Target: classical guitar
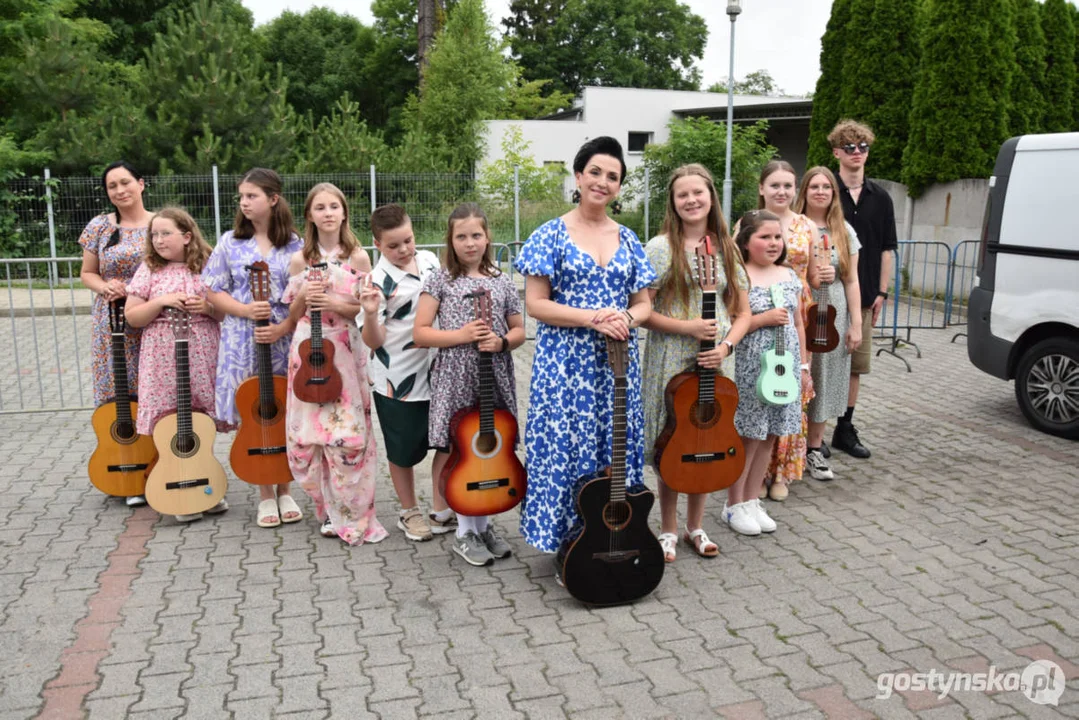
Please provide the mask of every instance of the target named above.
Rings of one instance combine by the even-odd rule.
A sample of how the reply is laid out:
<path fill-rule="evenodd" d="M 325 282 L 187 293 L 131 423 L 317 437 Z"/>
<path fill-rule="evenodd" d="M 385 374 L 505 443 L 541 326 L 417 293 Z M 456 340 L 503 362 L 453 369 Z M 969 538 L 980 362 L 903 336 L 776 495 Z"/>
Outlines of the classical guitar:
<path fill-rule="evenodd" d="M 795 373 L 794 355 L 786 349 L 786 339 L 785 326 L 776 326 L 775 331 L 774 347 L 761 355 L 761 369 L 756 386 L 758 398 L 765 404 L 777 406 L 789 404 L 799 399 L 798 377 Z M 771 285 L 772 302 L 777 309 L 785 306 L 781 284 Z"/>
<path fill-rule="evenodd" d="M 342 390 L 342 378 L 334 363 L 335 349 L 332 342 L 325 342 L 322 336 L 322 313 L 318 310 L 309 310 L 310 337 L 301 341 L 298 351 L 301 363 L 294 376 L 293 383 L 293 393 L 301 401 L 320 404 L 334 402 L 340 397 Z M 309 269 L 308 281 L 320 282 L 323 278 L 322 271 L 328 266 L 323 262 L 314 265 Z"/>
<path fill-rule="evenodd" d="M 236 407 L 240 417 L 239 427 L 230 452 L 230 464 L 236 476 L 250 484 L 275 484 L 292 479 L 286 454 L 286 417 L 287 377 L 272 375 L 271 346 L 255 342 L 257 374 L 243 382 L 236 391 Z M 248 266 L 253 299 L 257 301 L 268 301 L 270 296 L 270 277 L 268 265 L 263 261 L 257 261 Z M 269 320 L 257 320 L 256 325 L 262 327 L 269 326 Z"/>
<path fill-rule="evenodd" d="M 806 343 L 809 351 L 815 353 L 825 353 L 830 352 L 838 346 L 840 340 L 836 324 L 836 308 L 829 303 L 830 283 L 821 283 L 820 287 L 814 294 L 816 301 L 807 311 L 806 334 Z M 831 253 L 827 233 L 822 238 L 824 258 L 816 251 L 818 246 L 814 245 L 814 254 L 819 267 L 820 262 L 831 263 Z"/>
<path fill-rule="evenodd" d="M 89 460 L 88 473 L 93 486 L 106 494 L 116 496 L 134 496 L 143 494 L 148 470 L 156 459 L 157 453 L 151 437 L 137 434 L 134 419 L 137 415 L 137 403 L 131 398 L 126 363 L 126 322 L 124 312 L 126 298 L 120 298 L 109 303 L 109 315 L 115 396 L 113 400 L 98 407 L 92 415 L 91 422 L 97 437 L 97 447 Z"/>
<path fill-rule="evenodd" d="M 213 419 L 204 413 L 193 412 L 191 403 L 188 341 L 191 320 L 187 312 L 172 308 L 166 308 L 174 332 L 177 393 L 177 412 L 160 419 L 154 429 L 153 438 L 160 457 L 147 479 L 145 495 L 150 506 L 162 514 L 183 515 L 203 512 L 215 506 L 226 495 L 227 481 L 224 469 L 212 452 L 217 430 Z"/>
<path fill-rule="evenodd" d="M 566 589 L 579 601 L 592 605 L 613 605 L 632 602 L 650 593 L 661 581 L 665 566 L 662 548 L 648 525 L 648 515 L 654 501 L 654 495 L 644 487 L 629 493 L 626 489 L 626 406 L 628 354 L 627 342 L 607 338 L 607 354 L 615 379 L 612 455 L 611 465 L 601 477 L 585 481 L 576 498 L 581 524 L 570 532 L 569 546 L 564 555 L 562 575 Z"/>
<path fill-rule="evenodd" d="M 734 417 L 738 402 L 738 391 L 734 382 L 718 373 L 716 369 L 698 367 L 676 375 L 666 385 L 665 400 L 667 415 L 665 428 L 655 443 L 655 458 L 660 477 L 669 488 L 682 493 L 709 493 L 732 486 L 741 474 L 745 463 L 742 441 L 734 426 Z M 702 319 L 714 320 L 716 316 L 717 286 L 719 259 L 710 238 L 706 236 L 697 247 L 695 256 L 698 280 L 702 293 Z M 708 352 L 715 348 L 713 339 L 700 341 L 700 352 Z"/>
<path fill-rule="evenodd" d="M 460 410 L 454 414 L 450 424 L 451 449 L 449 458 L 440 476 L 441 488 L 447 502 L 454 511 L 469 516 L 498 514 L 513 508 L 523 499 L 526 488 L 526 472 L 514 450 L 518 429 L 516 418 L 509 410 L 494 408 L 495 382 L 491 352 L 479 352 L 478 381 L 479 406 Z M 472 293 L 475 317 L 492 326 L 492 299 L 487 289 Z"/>

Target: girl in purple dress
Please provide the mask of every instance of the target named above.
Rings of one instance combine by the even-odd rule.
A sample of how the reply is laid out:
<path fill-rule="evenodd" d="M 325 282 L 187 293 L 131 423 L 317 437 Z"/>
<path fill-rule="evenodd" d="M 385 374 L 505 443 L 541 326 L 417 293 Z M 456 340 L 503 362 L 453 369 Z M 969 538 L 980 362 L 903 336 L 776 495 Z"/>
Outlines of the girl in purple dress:
<path fill-rule="evenodd" d="M 255 343 L 270 344 L 273 375 L 287 376 L 289 348 L 296 321 L 281 298 L 289 279 L 289 265 L 292 255 L 301 249 L 302 243 L 293 229 L 293 217 L 282 192 L 282 179 L 272 170 L 256 167 L 245 174 L 238 185 L 239 203 L 233 230 L 222 235 L 203 271 L 202 277 L 208 289 L 208 299 L 226 314 L 221 326 L 215 394 L 216 418 L 234 429 L 240 418 L 235 405 L 235 393 L 241 383 L 257 373 Z M 302 512 L 289 493 L 290 475 L 275 485 L 259 485 L 261 500 L 256 514 L 259 527 L 273 527 L 302 520 Z M 270 302 L 254 302 L 248 266 L 259 260 L 268 263 L 270 276 Z M 255 328 L 255 320 L 271 320 L 270 326 Z"/>
<path fill-rule="evenodd" d="M 517 407 L 511 351 L 524 343 L 525 335 L 521 304 L 515 284 L 493 264 L 487 217 L 474 202 L 457 206 L 450 217 L 446 237 L 445 268 L 433 273 L 425 280 L 417 307 L 413 339 L 417 346 L 439 348 L 431 373 L 431 399 L 428 430 L 429 444 L 438 448 L 432 469 L 433 477 L 439 477 L 449 458 L 449 423 L 456 411 L 479 405 L 478 378 L 480 352 L 492 352 L 496 407 L 508 409 L 516 417 Z M 486 516 L 458 516 L 457 536 L 452 550 L 470 564 L 482 567 L 511 554 L 510 545 L 494 531 Z M 492 301 L 492 322 L 490 326 L 474 316 L 473 293 L 488 290 Z M 432 327 L 437 316 L 439 329 Z"/>

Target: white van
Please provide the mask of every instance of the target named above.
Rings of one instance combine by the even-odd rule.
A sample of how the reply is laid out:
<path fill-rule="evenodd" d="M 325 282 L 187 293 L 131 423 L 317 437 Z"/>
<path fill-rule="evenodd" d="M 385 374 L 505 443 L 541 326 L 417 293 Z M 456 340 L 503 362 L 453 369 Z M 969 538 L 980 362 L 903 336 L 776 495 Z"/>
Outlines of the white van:
<path fill-rule="evenodd" d="M 1074 217 L 1079 205 L 1079 132 L 1016 137 L 1005 142 L 999 151 L 990 187 L 982 233 L 980 267 L 969 301 L 968 354 L 974 366 L 1000 379 L 1015 379 L 1016 396 L 1021 410 L 1031 424 L 1042 431 L 1068 438 L 1079 438 L 1079 236 Z"/>

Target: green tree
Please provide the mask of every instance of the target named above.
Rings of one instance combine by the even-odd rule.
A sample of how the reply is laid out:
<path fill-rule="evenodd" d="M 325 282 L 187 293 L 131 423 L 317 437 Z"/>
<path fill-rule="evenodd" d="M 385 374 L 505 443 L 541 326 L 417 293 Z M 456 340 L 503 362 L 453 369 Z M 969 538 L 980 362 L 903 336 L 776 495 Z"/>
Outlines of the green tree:
<path fill-rule="evenodd" d="M 1072 23 L 1072 15 L 1065 0 L 1046 0 L 1041 9 L 1041 22 L 1045 40 L 1045 59 L 1046 63 L 1045 90 L 1046 103 L 1043 129 L 1047 132 L 1065 132 L 1076 129 L 1074 123 L 1073 106 L 1076 89 L 1076 30 Z"/>
<path fill-rule="evenodd" d="M 1077 74 L 1076 85 L 1076 92 L 1073 98 L 1073 113 L 1074 119 L 1072 129 L 1079 129 L 1079 8 L 1075 5 L 1069 5 L 1073 27 L 1076 31 L 1077 40 L 1075 50 L 1075 62 Z"/>
<path fill-rule="evenodd" d="M 537 80 L 527 81 L 520 77 L 520 68 L 514 63 L 513 67 L 518 76 L 516 82 L 507 93 L 504 105 L 499 114 L 502 119 L 536 119 L 572 107 L 574 99 L 573 95 L 556 90 L 545 96 L 544 89 L 553 81 L 547 80 Z"/>
<path fill-rule="evenodd" d="M 777 85 L 767 70 L 762 69 L 747 73 L 741 81 L 736 79 L 734 85 L 734 92 L 738 94 L 772 96 L 783 96 L 783 92 Z M 707 92 L 728 93 L 728 78 L 724 78 L 707 89 Z"/>
<path fill-rule="evenodd" d="M 360 116 L 358 105 L 347 94 L 338 100 L 328 116 L 324 117 L 315 125 L 311 115 L 307 116 L 299 132 L 302 140 L 295 148 L 292 159 L 287 168 L 289 172 L 304 173 L 349 172 L 361 171 L 372 164 L 379 165 L 387 158 L 387 148 L 380 133 L 370 131 Z"/>
<path fill-rule="evenodd" d="M 1045 36 L 1041 26 L 1039 8 L 1036 0 L 1014 0 L 1014 15 L 1016 31 L 1016 44 L 1015 48 L 1017 71 L 1011 94 L 1011 105 L 1009 113 L 1009 134 L 1016 135 L 1041 132 L 1046 105 L 1044 94 L 1046 66 L 1045 55 Z"/>
<path fill-rule="evenodd" d="M 1008 96 L 1000 89 L 1010 87 L 1012 73 L 1015 66 L 1014 37 L 1008 0 L 926 0 L 926 21 L 922 30 L 923 46 L 910 117 L 909 141 L 904 154 L 904 180 L 912 196 L 919 196 L 928 185 L 963 178 L 988 176 L 1000 145 L 1007 138 Z"/>
<path fill-rule="evenodd" d="M 403 112 L 410 94 L 418 92 L 417 58 L 417 28 L 416 3 L 411 0 L 374 0 L 371 7 L 375 20 L 376 43 L 373 51 L 366 56 L 363 75 L 377 81 L 378 91 L 373 97 L 363 99 L 365 116 L 376 127 L 385 127 L 388 139 L 397 139 L 402 133 Z"/>
<path fill-rule="evenodd" d="M 840 113 L 847 28 L 851 18 L 852 0 L 835 0 L 832 5 L 830 17 L 821 40 L 820 65 L 821 73 L 818 79 L 813 96 L 813 104 L 807 160 L 808 165 L 833 165 L 834 159 L 827 137 L 840 118 Z"/>
<path fill-rule="evenodd" d="M 549 201 L 562 199 L 564 192 L 565 169 L 539 165 L 530 151 L 531 143 L 525 140 L 520 125 L 511 125 L 506 129 L 501 142 L 502 158 L 482 166 L 479 175 L 479 189 L 485 200 L 499 207 L 512 207 L 514 200 L 514 172 L 516 167 L 520 200 L 525 201 Z"/>

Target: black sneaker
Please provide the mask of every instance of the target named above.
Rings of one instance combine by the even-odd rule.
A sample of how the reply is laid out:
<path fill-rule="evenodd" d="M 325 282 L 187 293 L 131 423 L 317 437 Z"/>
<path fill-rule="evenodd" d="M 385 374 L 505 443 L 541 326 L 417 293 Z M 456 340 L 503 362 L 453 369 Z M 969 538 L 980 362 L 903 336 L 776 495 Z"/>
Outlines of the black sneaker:
<path fill-rule="evenodd" d="M 844 451 L 853 457 L 861 459 L 869 458 L 871 455 L 870 451 L 860 442 L 857 430 L 852 423 L 843 422 L 838 424 L 833 434 L 832 441 L 832 445 L 835 449 Z"/>
<path fill-rule="evenodd" d="M 831 455 L 831 451 L 827 443 L 822 439 L 820 449 L 822 456 L 826 459 L 830 459 Z"/>

